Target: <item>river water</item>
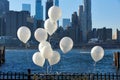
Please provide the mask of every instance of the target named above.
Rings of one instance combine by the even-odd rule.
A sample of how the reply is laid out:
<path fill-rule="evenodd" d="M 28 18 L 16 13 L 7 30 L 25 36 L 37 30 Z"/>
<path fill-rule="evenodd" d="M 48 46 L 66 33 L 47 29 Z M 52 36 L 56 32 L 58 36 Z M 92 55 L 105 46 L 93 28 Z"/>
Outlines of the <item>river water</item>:
<path fill-rule="evenodd" d="M 49 66 L 47 59 L 46 62 L 43 68 L 34 64 L 32 60 L 32 55 L 39 50 L 26 49 L 22 50 L 18 49 L 7 49 L 6 52 L 6 62 L 0 67 L 0 71 L 5 72 L 27 72 L 27 69 L 31 69 L 34 74 L 34 72 L 37 73 L 46 73 L 48 71 L 48 73 L 60 73 L 62 72 L 67 73 L 65 72 L 70 73 L 116 73 L 116 69 L 114 65 L 113 58 L 113 53 L 119 51 L 120 51 L 120 49 L 107 49 L 105 50 L 105 54 L 103 58 L 103 59 L 96 63 L 96 66 L 94 66 L 95 63 L 91 57 L 90 52 L 90 50 L 78 49 L 74 49 L 67 53 L 68 54 L 63 54 L 61 50 L 57 50 L 61 55 L 61 59 L 59 63 L 55 65 L 51 66 Z M 48 70 L 47 69 L 48 67 Z"/>

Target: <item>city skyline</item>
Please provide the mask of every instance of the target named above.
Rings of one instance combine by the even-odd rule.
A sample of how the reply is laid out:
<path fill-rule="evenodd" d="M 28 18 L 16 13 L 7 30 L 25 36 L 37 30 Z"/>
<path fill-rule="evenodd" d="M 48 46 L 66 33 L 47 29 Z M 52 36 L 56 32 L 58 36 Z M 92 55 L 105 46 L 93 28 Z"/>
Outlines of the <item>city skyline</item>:
<path fill-rule="evenodd" d="M 119 27 L 120 25 L 119 20 L 120 22 L 120 17 L 119 19 L 120 15 L 119 16 L 120 12 L 118 9 L 120 6 L 120 1 L 118 0 L 98 0 L 94 1 L 92 0 L 92 24 L 93 28 L 101 28 L 106 27 L 116 29 L 116 28 L 120 29 Z M 76 11 L 77 13 L 78 11 L 79 5 L 82 5 L 83 4 L 83 0 L 78 0 L 74 1 L 74 5 L 73 2 L 73 0 L 69 1 L 69 5 L 68 3 L 67 5 L 68 1 L 66 0 L 60 0 L 59 3 L 60 1 L 60 5 L 59 5 L 62 10 L 63 16 L 62 14 L 62 18 L 68 18 L 72 19 L 71 18 L 72 13 Z M 35 6 L 35 0 L 22 0 L 24 2 L 21 2 L 21 0 L 17 0 L 18 1 L 13 0 L 9 0 L 10 2 L 10 10 L 15 10 L 20 11 L 22 6 L 22 3 L 26 3 L 31 4 L 31 8 L 32 8 L 31 12 L 33 12 L 30 14 L 34 15 L 35 9 L 34 10 Z M 44 8 L 44 20 L 45 18 L 45 4 L 46 0 L 42 0 L 42 4 Z M 14 7 L 14 4 L 18 4 L 18 7 Z M 62 20 L 60 20 L 60 25 L 62 25 Z M 70 11 L 69 9 L 70 6 Z"/>
<path fill-rule="evenodd" d="M 92 24 L 91 5 L 91 0 L 83 0 L 83 4 L 80 4 L 78 8 L 78 10 L 72 12 L 71 16 L 71 26 L 68 25 L 65 30 L 61 27 L 58 27 L 57 31 L 55 33 L 52 37 L 53 38 L 52 41 L 56 41 L 56 45 L 62 37 L 67 36 L 71 38 L 73 38 L 72 39 L 76 45 L 82 43 L 89 43 L 90 40 L 96 39 L 98 40 L 97 43 L 106 42 L 104 43 L 112 41 L 112 36 L 113 32 L 112 28 L 104 26 L 101 26 L 101 28 L 93 27 L 92 28 Z M 42 0 L 38 0 L 34 1 L 36 2 L 35 12 L 36 12 L 34 16 L 32 18 L 28 11 L 22 11 L 12 10 L 4 12 L 4 11 L 8 9 L 6 9 L 3 7 L 6 6 L 9 6 L 9 4 L 5 5 L 5 4 L 7 2 L 3 2 L 8 0 L 1 0 L 2 2 L 0 4 L 4 4 L 4 6 L 3 5 L 1 5 L 1 11 L 3 14 L 0 18 L 0 23 L 3 25 L 0 25 L 1 31 L 1 32 L 0 32 L 2 36 L 11 36 L 11 38 L 17 38 L 17 35 L 15 34 L 20 26 L 26 26 L 30 28 L 31 32 L 33 32 L 38 28 L 44 28 L 44 22 L 45 20 L 43 18 L 44 16 L 46 20 L 48 17 L 48 9 L 55 4 L 55 1 L 53 4 L 53 0 L 48 0 L 44 3 L 46 3 L 44 10 L 45 8 L 45 14 L 43 17 L 43 13 Z M 59 5 L 59 2 L 56 0 L 56 6 L 57 5 Z M 34 37 L 33 38 L 32 36 L 31 41 L 34 41 Z M 31 7 L 31 4 L 29 3 L 21 3 L 24 4 L 30 4 Z M 70 21 L 68 21 L 66 25 L 69 24 Z M 68 12 L 71 7 L 69 7 L 67 12 Z M 116 38 L 117 39 L 113 38 L 117 41 L 119 40 Z M 28 7 L 24 6 L 25 9 Z M 65 19 L 63 16 L 62 19 Z M 4 31 L 6 32 L 3 33 L 3 31 Z M 2 24 L 6 23 L 5 24 L 5 25 Z M 101 13 L 102 14 L 103 10 Z M 113 12 L 115 13 L 114 10 Z M 117 36 L 118 38 L 118 33 Z M 68 19 L 70 19 L 69 17 Z M 104 20 L 103 18 L 102 20 Z"/>

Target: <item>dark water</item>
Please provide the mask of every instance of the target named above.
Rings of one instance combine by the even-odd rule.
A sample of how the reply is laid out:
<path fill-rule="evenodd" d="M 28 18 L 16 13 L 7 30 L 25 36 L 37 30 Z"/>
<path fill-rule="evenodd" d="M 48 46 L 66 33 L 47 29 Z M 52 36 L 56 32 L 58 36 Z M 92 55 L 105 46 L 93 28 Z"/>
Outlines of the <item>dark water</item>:
<path fill-rule="evenodd" d="M 58 64 L 54 65 L 51 68 L 48 64 L 46 59 L 46 62 L 43 68 L 40 67 L 36 65 L 32 62 L 32 55 L 36 52 L 38 51 L 36 50 L 6 50 L 6 60 L 5 64 L 4 64 L 0 67 L 0 71 L 7 72 L 27 72 L 27 70 L 28 68 L 32 70 L 33 74 L 34 72 L 41 73 L 45 73 L 47 70 L 47 66 L 49 67 L 48 70 L 49 68 L 48 72 L 51 73 L 51 72 L 54 73 L 59 73 L 63 72 L 72 73 L 110 73 L 108 72 L 112 73 L 116 73 L 116 69 L 113 62 L 113 53 L 119 51 L 120 51 L 119 49 L 111 49 L 105 50 L 105 55 L 103 59 L 98 62 L 97 62 L 96 66 L 94 66 L 94 62 L 91 57 L 90 52 L 90 50 L 83 50 L 79 49 L 75 49 L 71 51 L 66 54 L 63 54 L 60 50 L 56 50 L 60 52 L 61 56 L 61 60 Z"/>

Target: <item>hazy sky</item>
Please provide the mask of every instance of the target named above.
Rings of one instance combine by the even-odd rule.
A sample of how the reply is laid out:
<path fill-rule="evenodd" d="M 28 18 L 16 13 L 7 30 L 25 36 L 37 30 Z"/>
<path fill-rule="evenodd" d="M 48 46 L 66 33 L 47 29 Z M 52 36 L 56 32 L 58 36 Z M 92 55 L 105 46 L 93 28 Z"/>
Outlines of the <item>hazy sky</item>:
<path fill-rule="evenodd" d="M 104 27 L 116 29 L 116 28 L 120 29 L 120 0 L 92 0 L 92 22 L 93 28 L 96 27 L 96 28 L 100 28 Z M 60 8 L 62 8 L 62 17 L 60 21 L 61 26 L 62 24 L 62 18 L 71 18 L 71 14 L 76 11 L 78 12 L 78 8 L 80 4 L 81 5 L 83 4 L 83 0 L 60 0 Z M 14 10 L 19 11 L 22 9 L 22 3 L 26 3 L 31 4 L 31 9 L 32 7 L 31 11 L 33 16 L 35 12 L 34 8 L 35 10 L 35 0 L 9 0 L 10 2 L 10 10 Z M 46 0 L 42 0 L 42 4 L 43 4 L 45 10 L 45 4 Z"/>

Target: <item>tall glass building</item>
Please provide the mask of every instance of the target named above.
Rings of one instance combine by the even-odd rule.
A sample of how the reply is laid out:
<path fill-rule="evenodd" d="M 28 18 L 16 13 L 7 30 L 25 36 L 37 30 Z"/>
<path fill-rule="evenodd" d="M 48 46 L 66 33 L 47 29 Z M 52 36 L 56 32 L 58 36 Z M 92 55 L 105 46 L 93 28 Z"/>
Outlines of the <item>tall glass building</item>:
<path fill-rule="evenodd" d="M 46 5 L 46 19 L 48 19 L 48 11 L 51 6 L 53 6 L 53 0 L 47 0 Z"/>
<path fill-rule="evenodd" d="M 0 0 L 0 16 L 1 16 L 7 12 L 9 11 L 9 1 L 7 0 Z"/>
<path fill-rule="evenodd" d="M 38 20 L 43 20 L 43 11 L 42 0 L 36 0 L 36 4 L 35 15 L 35 19 Z"/>
<path fill-rule="evenodd" d="M 22 11 L 27 11 L 31 13 L 31 5 L 29 4 L 22 4 Z"/>
<path fill-rule="evenodd" d="M 92 29 L 92 24 L 91 11 L 91 0 L 84 0 L 84 10 L 85 18 L 85 22 L 87 30 L 87 32 L 90 32 Z"/>
<path fill-rule="evenodd" d="M 59 0 L 55 0 L 55 6 L 59 6 Z"/>

